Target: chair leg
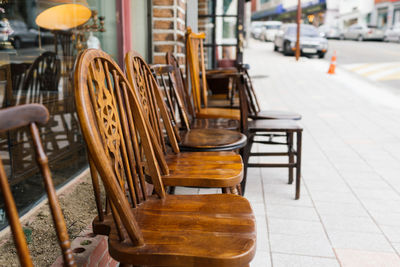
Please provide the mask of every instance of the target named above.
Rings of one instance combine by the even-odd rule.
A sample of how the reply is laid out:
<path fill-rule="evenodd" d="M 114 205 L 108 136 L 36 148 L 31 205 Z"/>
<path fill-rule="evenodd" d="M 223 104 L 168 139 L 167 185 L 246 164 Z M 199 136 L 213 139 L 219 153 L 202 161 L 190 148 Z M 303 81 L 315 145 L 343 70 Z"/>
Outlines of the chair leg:
<path fill-rule="evenodd" d="M 243 174 L 243 178 L 241 184 L 240 182 L 241 189 L 241 193 L 242 197 L 244 195 L 245 191 L 247 176 L 248 163 L 252 146 L 253 142 L 253 137 L 250 135 L 248 135 L 248 141 L 247 145 L 243 148 L 242 149 L 240 154 L 241 154 L 244 166 Z"/>
<path fill-rule="evenodd" d="M 221 188 L 222 190 L 223 195 L 224 194 L 228 194 L 229 192 L 228 188 Z"/>
<path fill-rule="evenodd" d="M 287 133 L 287 138 L 288 150 L 289 164 L 295 163 L 294 162 L 293 144 L 293 134 L 294 133 L 291 132 Z M 288 184 L 292 184 L 293 182 L 293 167 L 290 167 L 288 168 L 289 174 Z"/>
<path fill-rule="evenodd" d="M 236 186 L 228 188 L 230 189 L 230 193 L 233 194 L 238 195 L 239 193 L 239 191 L 238 191 Z"/>
<path fill-rule="evenodd" d="M 174 195 L 175 193 L 175 191 L 176 187 L 174 186 L 169 186 L 168 190 L 168 194 Z"/>
<path fill-rule="evenodd" d="M 301 171 L 301 162 L 302 144 L 302 133 L 303 132 L 299 131 L 297 133 L 297 150 L 296 171 L 296 194 L 295 198 L 296 200 L 300 198 L 300 189 Z"/>

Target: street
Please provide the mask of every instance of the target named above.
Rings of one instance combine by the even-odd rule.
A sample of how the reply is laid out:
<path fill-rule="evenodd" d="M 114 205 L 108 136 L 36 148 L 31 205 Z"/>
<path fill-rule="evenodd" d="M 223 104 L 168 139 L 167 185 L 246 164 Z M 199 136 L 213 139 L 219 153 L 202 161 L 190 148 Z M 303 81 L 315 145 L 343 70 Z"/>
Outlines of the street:
<path fill-rule="evenodd" d="M 391 43 L 372 41 L 366 41 L 362 42 L 346 40 L 329 40 L 329 50 L 324 60 L 330 61 L 334 51 L 336 51 L 337 59 L 337 66 L 344 68 L 354 73 L 372 81 L 380 83 L 400 90 L 400 44 L 396 43 Z"/>
<path fill-rule="evenodd" d="M 334 52 L 336 50 L 337 63 L 337 67 L 347 71 L 360 78 L 377 85 L 378 87 L 387 88 L 397 94 L 400 94 L 400 43 L 390 43 L 374 41 L 364 41 L 362 42 L 346 40 L 329 40 L 329 49 L 324 59 L 313 58 L 309 60 L 326 62 L 326 69 L 328 71 L 329 63 Z M 271 43 L 251 40 L 254 42 L 258 42 L 269 51 L 273 51 L 273 44 Z"/>

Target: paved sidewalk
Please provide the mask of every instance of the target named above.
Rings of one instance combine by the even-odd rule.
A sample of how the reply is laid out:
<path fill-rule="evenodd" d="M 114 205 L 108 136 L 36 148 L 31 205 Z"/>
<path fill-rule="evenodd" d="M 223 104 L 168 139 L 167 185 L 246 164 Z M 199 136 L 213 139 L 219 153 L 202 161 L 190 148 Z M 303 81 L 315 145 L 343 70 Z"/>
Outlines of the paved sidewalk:
<path fill-rule="evenodd" d="M 249 168 L 246 196 L 251 202 L 257 219 L 258 240 L 256 257 L 250 266 L 272 266 L 276 267 L 301 266 L 307 267 L 314 266 L 388 267 L 400 265 L 400 97 L 372 82 L 365 81 L 345 70 L 338 70 L 336 75 L 327 75 L 328 65 L 324 60 L 302 58 L 297 64 L 293 57 L 285 57 L 278 53 L 273 52 L 271 44 L 253 41 L 245 52 L 245 62 L 251 65 L 251 73 L 262 107 L 266 109 L 294 110 L 304 115 L 301 123 L 304 129 L 301 200 L 294 200 L 294 185 L 287 185 L 287 169 Z M 200 189 L 197 193 L 208 193 L 214 191 Z M 194 189 L 183 188 L 178 191 L 184 193 Z"/>

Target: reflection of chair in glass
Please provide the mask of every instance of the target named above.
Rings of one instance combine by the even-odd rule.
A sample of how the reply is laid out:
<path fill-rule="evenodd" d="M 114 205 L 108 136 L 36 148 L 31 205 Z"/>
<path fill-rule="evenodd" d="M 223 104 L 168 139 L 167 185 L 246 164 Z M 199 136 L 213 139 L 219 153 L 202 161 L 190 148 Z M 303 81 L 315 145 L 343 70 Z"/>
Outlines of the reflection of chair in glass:
<path fill-rule="evenodd" d="M 74 102 L 69 100 L 72 96 L 62 94 L 59 89 L 61 65 L 57 55 L 53 52 L 45 52 L 35 60 L 29 68 L 24 78 L 21 86 L 18 86 L 16 90 L 12 90 L 12 105 L 35 103 L 41 103 L 48 109 L 51 115 L 48 124 L 40 128 L 43 140 L 44 147 L 51 161 L 53 162 L 57 161 L 56 166 L 62 168 L 66 163 L 65 157 L 71 157 L 68 164 L 77 161 L 77 151 L 83 149 L 79 132 L 74 106 Z M 20 129 L 19 131 L 9 131 L 9 141 L 12 146 L 10 148 L 13 182 L 16 183 L 34 174 L 37 170 L 35 166 L 30 159 L 30 154 L 31 146 L 28 140 L 28 133 L 26 129 Z"/>
<path fill-rule="evenodd" d="M 76 104 L 83 134 L 95 167 L 103 181 L 113 216 L 108 216 L 111 226 L 108 242 L 110 255 L 122 264 L 132 264 L 136 266 L 248 266 L 255 254 L 256 242 L 255 219 L 249 202 L 241 196 L 230 194 L 198 195 L 166 195 L 160 169 L 155 153 L 157 143 L 152 141 L 156 137 L 148 127 L 139 100 L 122 71 L 111 57 L 99 50 L 87 50 L 80 54 L 76 67 L 75 80 Z M 143 171 L 153 183 L 155 195 L 147 196 Z M 211 165 L 209 171 L 214 172 Z"/>
<path fill-rule="evenodd" d="M 10 63 L 12 64 L 7 64 L 0 67 L 0 81 L 5 81 L 6 83 L 5 93 L 3 102 L 2 107 L 13 106 L 17 104 L 17 92 L 21 90 L 24 81 L 29 68 L 31 64 L 29 63 Z"/>
<path fill-rule="evenodd" d="M 25 98 L 23 102 L 26 103 L 41 103 L 49 107 L 55 108 L 50 104 L 58 99 L 58 87 L 60 79 L 61 63 L 57 55 L 53 52 L 45 52 L 35 60 L 29 69 L 25 79 L 21 90 Z M 53 114 L 53 110 L 49 109 L 51 115 Z"/>
<path fill-rule="evenodd" d="M 36 123 L 45 124 L 50 116 L 44 105 L 30 104 L 0 110 L 0 133 L 25 126 L 29 126 L 35 149 L 37 163 L 40 167 L 49 201 L 49 204 L 60 246 L 62 251 L 64 262 L 64 266 L 76 266 L 74 260 L 64 219 L 53 184 L 47 158 L 40 140 L 39 131 Z M 13 236 L 21 266 L 33 266 L 24 233 L 20 223 L 17 210 L 3 166 L 1 159 L 0 161 L 0 186 L 5 206 L 6 212 Z"/>

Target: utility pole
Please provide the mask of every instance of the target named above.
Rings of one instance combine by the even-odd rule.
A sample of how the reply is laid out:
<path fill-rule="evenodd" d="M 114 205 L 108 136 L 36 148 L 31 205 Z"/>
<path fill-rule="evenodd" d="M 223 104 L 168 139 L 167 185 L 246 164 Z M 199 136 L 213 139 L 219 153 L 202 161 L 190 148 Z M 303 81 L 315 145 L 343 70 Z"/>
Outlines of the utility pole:
<path fill-rule="evenodd" d="M 296 61 L 298 61 L 300 56 L 300 28 L 301 12 L 302 12 L 301 5 L 301 0 L 298 0 L 297 17 L 297 32 L 296 49 L 295 53 L 296 59 Z"/>

